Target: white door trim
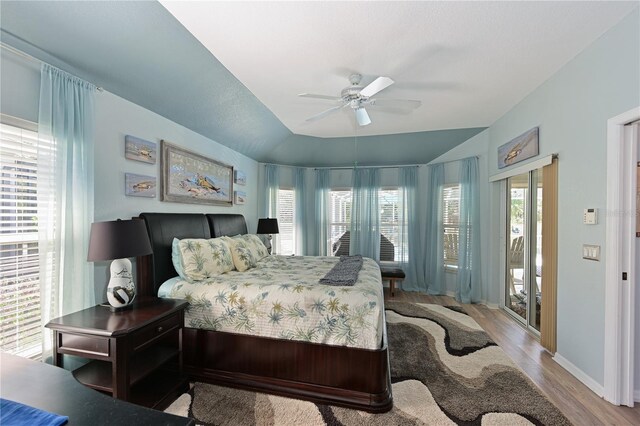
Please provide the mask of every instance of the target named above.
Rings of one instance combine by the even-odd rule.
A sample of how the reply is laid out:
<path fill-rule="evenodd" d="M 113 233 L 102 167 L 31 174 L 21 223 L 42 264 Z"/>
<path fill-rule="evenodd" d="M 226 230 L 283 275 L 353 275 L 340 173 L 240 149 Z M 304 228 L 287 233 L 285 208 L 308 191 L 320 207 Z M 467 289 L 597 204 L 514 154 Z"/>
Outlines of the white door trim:
<path fill-rule="evenodd" d="M 624 125 L 640 119 L 640 106 L 610 119 L 607 124 L 607 192 L 605 286 L 604 373 L 604 398 L 613 404 L 633 406 L 634 402 L 633 388 L 634 340 L 634 290 L 630 283 L 635 277 L 630 275 L 627 281 L 622 281 L 622 272 L 632 272 L 634 264 L 629 265 L 631 270 L 623 269 L 623 255 L 635 252 L 635 241 L 631 238 L 623 238 L 623 233 L 633 231 L 635 227 L 635 219 L 633 223 L 633 228 L 629 228 L 636 211 L 630 212 L 627 206 L 631 205 L 627 199 L 630 193 L 627 181 L 631 170 L 635 170 L 636 156 L 631 157 L 625 144 Z M 634 188 L 636 179 L 632 179 Z"/>

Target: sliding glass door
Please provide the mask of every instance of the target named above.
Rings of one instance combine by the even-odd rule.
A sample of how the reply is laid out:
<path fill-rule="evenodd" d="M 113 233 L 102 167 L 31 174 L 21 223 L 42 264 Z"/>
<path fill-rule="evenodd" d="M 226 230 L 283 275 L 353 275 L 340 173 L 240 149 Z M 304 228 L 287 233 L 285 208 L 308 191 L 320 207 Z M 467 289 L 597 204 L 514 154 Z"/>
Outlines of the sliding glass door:
<path fill-rule="evenodd" d="M 543 189 L 542 168 L 534 171 L 511 177 L 507 181 L 507 242 L 505 307 L 507 311 L 529 328 L 538 332 L 540 331 L 540 318 L 542 295 L 542 215 Z"/>

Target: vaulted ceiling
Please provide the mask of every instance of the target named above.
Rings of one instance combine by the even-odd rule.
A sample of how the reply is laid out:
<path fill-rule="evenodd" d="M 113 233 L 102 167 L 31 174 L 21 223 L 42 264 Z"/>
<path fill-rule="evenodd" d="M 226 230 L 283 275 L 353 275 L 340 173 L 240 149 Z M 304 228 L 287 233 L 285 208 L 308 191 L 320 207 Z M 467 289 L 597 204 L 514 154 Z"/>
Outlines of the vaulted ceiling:
<path fill-rule="evenodd" d="M 301 92 L 338 95 L 352 72 L 362 73 L 364 85 L 383 74 L 397 81 L 379 96 L 422 100 L 422 106 L 412 112 L 369 108 L 373 124 L 356 130 L 362 141 L 361 151 L 370 157 L 366 162 L 375 164 L 427 162 L 486 128 L 634 8 L 637 2 L 165 2 L 26 2 L 0 1 L 0 39 L 36 56 L 52 55 L 84 78 L 112 92 L 259 161 L 271 161 L 302 165 L 337 164 L 341 144 L 356 133 L 352 110 L 346 109 L 310 124 L 304 119 L 334 105 L 329 101 L 299 98 Z M 393 142 L 393 157 L 376 158 L 376 151 Z"/>

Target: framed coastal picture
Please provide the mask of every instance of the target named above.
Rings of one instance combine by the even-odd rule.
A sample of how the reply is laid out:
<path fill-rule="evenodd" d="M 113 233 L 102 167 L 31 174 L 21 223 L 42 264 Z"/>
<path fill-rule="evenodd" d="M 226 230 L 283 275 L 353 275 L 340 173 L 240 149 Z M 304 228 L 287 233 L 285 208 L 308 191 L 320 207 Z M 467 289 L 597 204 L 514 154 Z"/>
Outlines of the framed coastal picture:
<path fill-rule="evenodd" d="M 239 170 L 235 170 L 234 173 L 234 183 L 238 185 L 246 185 L 246 174 L 243 172 Z"/>
<path fill-rule="evenodd" d="M 156 198 L 156 185 L 157 187 L 156 177 L 129 173 L 125 173 L 125 195 L 130 196 L 152 198 Z"/>
<path fill-rule="evenodd" d="M 161 146 L 162 201 L 203 204 L 233 206 L 233 167 L 202 155 L 181 148 L 162 139 Z"/>
<path fill-rule="evenodd" d="M 139 161 L 155 165 L 157 156 L 157 144 L 153 142 L 148 141 L 129 135 L 125 135 L 125 157 L 132 160 Z"/>
<path fill-rule="evenodd" d="M 234 202 L 235 204 L 240 205 L 245 204 L 246 200 L 246 193 L 243 191 L 235 191 Z"/>
<path fill-rule="evenodd" d="M 499 169 L 507 167 L 511 165 L 535 156 L 539 155 L 539 128 L 535 127 L 507 143 L 498 148 L 498 167 Z"/>

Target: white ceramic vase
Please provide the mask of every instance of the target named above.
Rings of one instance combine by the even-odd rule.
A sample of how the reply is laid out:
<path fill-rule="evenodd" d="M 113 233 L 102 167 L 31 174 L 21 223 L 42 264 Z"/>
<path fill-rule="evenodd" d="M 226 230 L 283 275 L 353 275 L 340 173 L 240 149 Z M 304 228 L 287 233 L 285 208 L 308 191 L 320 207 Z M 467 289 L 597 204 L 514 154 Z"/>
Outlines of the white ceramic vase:
<path fill-rule="evenodd" d="M 111 277 L 107 289 L 107 298 L 111 306 L 118 308 L 124 307 L 132 303 L 135 298 L 136 292 L 135 285 L 132 278 L 132 265 L 129 259 L 125 258 L 115 260 L 111 263 L 110 270 Z"/>

